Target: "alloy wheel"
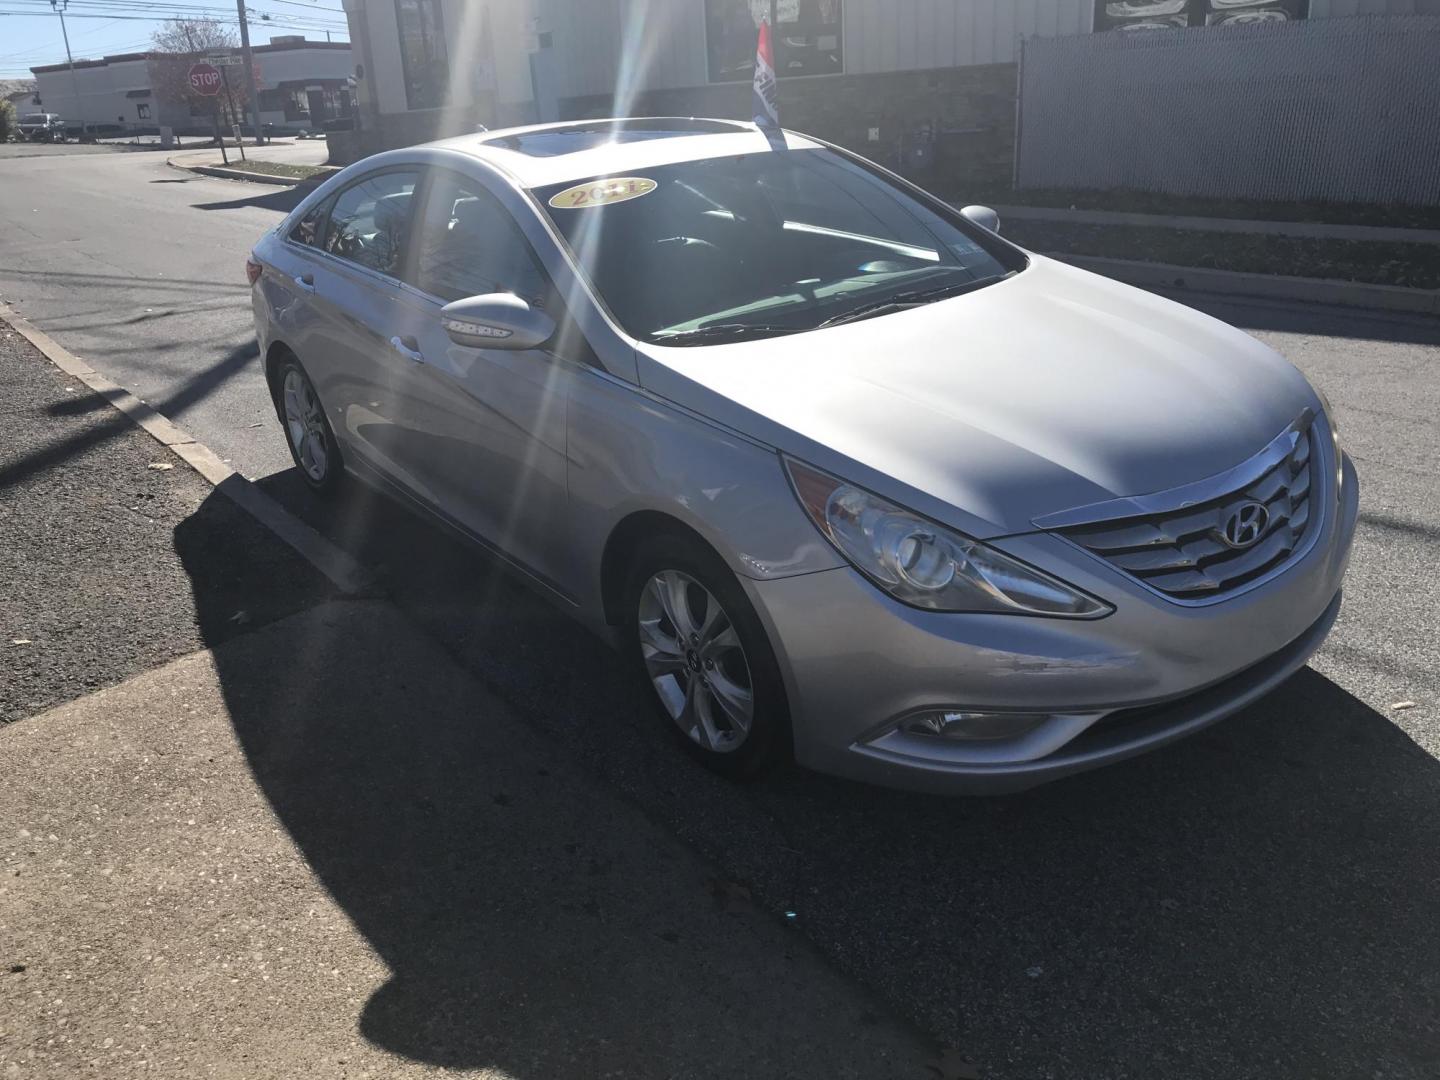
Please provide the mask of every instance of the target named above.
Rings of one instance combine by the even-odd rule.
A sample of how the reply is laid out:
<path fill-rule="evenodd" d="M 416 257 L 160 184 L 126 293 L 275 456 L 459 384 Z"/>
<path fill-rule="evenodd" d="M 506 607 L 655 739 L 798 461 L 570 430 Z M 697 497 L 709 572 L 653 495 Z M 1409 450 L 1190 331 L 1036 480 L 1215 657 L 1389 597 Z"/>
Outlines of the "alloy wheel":
<path fill-rule="evenodd" d="M 691 576 L 676 570 L 664 570 L 652 576 L 641 590 L 638 613 L 639 642 L 648 675 L 666 711 L 683 732 L 701 748 L 718 753 L 732 753 L 744 745 L 754 722 L 754 692 L 751 670 L 734 624 L 712 593 Z"/>
<path fill-rule="evenodd" d="M 319 401 L 307 377 L 297 368 L 292 367 L 285 374 L 282 392 L 287 434 L 297 461 L 312 481 L 318 484 L 325 480 L 329 470 L 330 454 L 324 419 Z"/>

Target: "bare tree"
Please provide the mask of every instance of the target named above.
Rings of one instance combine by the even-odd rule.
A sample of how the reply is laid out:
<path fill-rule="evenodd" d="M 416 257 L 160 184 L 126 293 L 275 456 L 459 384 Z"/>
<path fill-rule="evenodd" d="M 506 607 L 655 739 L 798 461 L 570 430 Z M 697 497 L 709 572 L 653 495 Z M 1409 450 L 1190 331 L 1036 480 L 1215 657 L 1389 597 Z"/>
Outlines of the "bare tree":
<path fill-rule="evenodd" d="M 248 99 L 247 81 L 239 68 L 226 69 L 226 80 L 217 96 L 207 97 L 196 92 L 189 83 L 188 73 L 191 66 L 212 54 L 229 52 L 237 47 L 237 33 L 226 24 L 214 19 L 171 19 L 152 35 L 153 52 L 149 61 L 151 84 L 157 96 L 164 101 L 202 107 L 207 114 L 218 109 L 226 122 L 241 122 Z"/>

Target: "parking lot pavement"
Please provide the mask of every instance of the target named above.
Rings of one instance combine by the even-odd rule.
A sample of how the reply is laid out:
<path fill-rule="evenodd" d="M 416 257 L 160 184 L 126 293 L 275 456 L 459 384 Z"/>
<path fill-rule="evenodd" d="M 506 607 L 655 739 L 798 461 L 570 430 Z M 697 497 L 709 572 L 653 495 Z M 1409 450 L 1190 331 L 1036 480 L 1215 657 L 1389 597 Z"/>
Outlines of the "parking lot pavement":
<path fill-rule="evenodd" d="M 83 384 L 61 373 L 7 325 L 0 323 L 0 726 L 296 610 L 328 595 L 322 578 L 228 499 L 214 499 L 207 483 Z M 220 572 L 205 576 L 206 612 L 214 615 L 214 625 L 199 625 L 193 581 L 176 549 L 176 535 L 210 552 Z"/>
<path fill-rule="evenodd" d="M 0 1076 L 31 1077 L 393 1077 L 446 1074 L 503 1078 L 783 1077 L 870 1080 L 929 1077 L 930 1048 L 822 960 L 803 938 L 760 910 L 664 830 L 533 732 L 388 605 L 374 601 L 327 604 L 0 731 L 0 1054 Z M 209 555 L 179 543 L 188 566 L 201 577 Z"/>
<path fill-rule="evenodd" d="M 334 504 L 316 503 L 291 472 L 267 478 L 266 490 L 379 572 L 386 593 L 520 713 L 749 889 L 771 911 L 795 911 L 795 924 L 839 964 L 943 1041 L 966 1049 L 988 1078 L 1083 1077 L 1225 1080 L 1332 1077 L 1433 1080 L 1440 1067 L 1440 747 L 1440 587 L 1432 571 L 1440 555 L 1440 438 L 1440 324 L 1336 312 L 1216 302 L 1212 309 L 1282 349 L 1332 396 L 1362 479 L 1362 515 L 1340 623 L 1313 665 L 1266 699 L 1205 733 L 1143 758 L 1006 799 L 940 800 L 866 788 L 792 770 L 742 788 L 703 774 L 668 741 L 610 652 L 472 552 L 361 489 Z"/>
<path fill-rule="evenodd" d="M 55 157 L 71 155 L 88 155 L 126 152 L 128 147 L 94 143 L 90 144 L 70 143 L 58 144 L 46 143 L 16 142 L 14 143 L 0 143 L 0 160 L 11 158 L 44 157 Z"/>
<path fill-rule="evenodd" d="M 738 788 L 701 773 L 667 741 L 604 647 L 498 573 L 492 564 L 388 504 L 354 492 L 332 505 L 317 503 L 290 469 L 255 366 L 234 361 L 249 326 L 243 290 L 230 268 L 284 205 L 218 180 L 174 180 L 132 157 L 95 170 L 16 169 L 22 193 L 63 188 L 91 208 L 75 237 L 67 220 L 26 233 L 29 204 L 3 222 L 20 240 L 24 270 L 0 268 L 0 283 L 73 350 L 177 412 L 279 500 L 378 571 L 388 596 L 531 727 L 744 885 L 765 910 L 796 913 L 791 925 L 917 1023 L 978 1061 L 987 1080 L 1075 1077 L 1302 1080 L 1325 1077 L 1433 1080 L 1440 1067 L 1440 637 L 1440 460 L 1440 323 L 1341 310 L 1188 298 L 1290 355 L 1333 399 L 1361 478 L 1361 522 L 1339 625 L 1309 670 L 1243 714 L 1158 754 L 1006 800 L 941 801 L 867 789 L 793 771 Z M 168 206 L 191 243 L 146 249 L 135 234 Z M 124 267 L 101 265 L 105 250 L 128 252 Z M 119 200 L 146 209 L 132 220 L 114 210 Z M 217 565 L 200 569 L 191 580 L 223 577 Z"/>

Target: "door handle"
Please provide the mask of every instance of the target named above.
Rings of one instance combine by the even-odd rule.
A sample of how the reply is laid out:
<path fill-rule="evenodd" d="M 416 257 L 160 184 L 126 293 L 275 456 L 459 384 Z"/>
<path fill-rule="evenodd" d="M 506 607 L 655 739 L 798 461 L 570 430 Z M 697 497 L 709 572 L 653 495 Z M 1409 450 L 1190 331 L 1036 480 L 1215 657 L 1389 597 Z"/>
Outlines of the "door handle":
<path fill-rule="evenodd" d="M 415 345 L 414 339 L 395 336 L 390 339 L 390 344 L 395 351 L 413 363 L 421 364 L 425 362 L 423 354 Z"/>
<path fill-rule="evenodd" d="M 314 293 L 316 290 L 312 273 L 298 276 L 293 279 L 295 284 L 303 291 L 309 293 Z"/>

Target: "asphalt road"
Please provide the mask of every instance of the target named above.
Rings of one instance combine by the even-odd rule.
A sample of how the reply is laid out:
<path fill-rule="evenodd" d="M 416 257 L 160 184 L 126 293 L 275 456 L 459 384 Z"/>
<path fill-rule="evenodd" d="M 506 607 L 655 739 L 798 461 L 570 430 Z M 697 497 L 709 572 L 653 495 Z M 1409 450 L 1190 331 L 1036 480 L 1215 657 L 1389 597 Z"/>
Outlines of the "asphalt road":
<path fill-rule="evenodd" d="M 0 161 L 0 294 L 96 366 L 179 420 L 288 506 L 380 571 L 381 586 L 411 617 L 535 727 L 713 861 L 904 1014 L 980 1063 L 985 1077 L 1418 1078 L 1440 1075 L 1440 591 L 1434 571 L 1440 550 L 1440 323 L 1313 308 L 1214 301 L 1201 305 L 1279 347 L 1331 395 L 1362 478 L 1362 519 L 1341 622 L 1314 664 L 1262 703 L 1202 735 L 1145 758 L 1009 799 L 946 801 L 868 789 L 794 771 L 739 788 L 700 773 L 660 735 L 606 650 L 473 554 L 392 506 L 354 492 L 333 505 L 316 504 L 289 471 L 256 367 L 247 356 L 242 260 L 249 240 L 279 214 L 284 198 L 218 180 L 176 182 L 156 158 L 120 156 Z"/>
<path fill-rule="evenodd" d="M 133 152 L 89 146 L 16 147 L 0 158 L 0 298 L 168 417 L 184 425 L 245 476 L 263 476 L 291 465 L 255 357 L 254 335 L 243 263 L 251 245 L 296 199 L 294 191 L 195 176 L 167 166 L 163 152 Z M 37 148 L 56 152 L 23 156 Z"/>

